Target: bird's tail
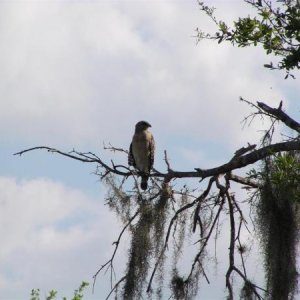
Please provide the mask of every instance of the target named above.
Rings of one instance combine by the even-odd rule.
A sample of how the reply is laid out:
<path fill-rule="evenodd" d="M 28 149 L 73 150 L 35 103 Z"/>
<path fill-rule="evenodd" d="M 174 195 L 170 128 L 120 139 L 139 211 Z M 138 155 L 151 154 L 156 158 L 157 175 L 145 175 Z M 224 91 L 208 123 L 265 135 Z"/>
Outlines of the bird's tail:
<path fill-rule="evenodd" d="M 141 179 L 141 188 L 142 190 L 146 190 L 148 186 L 148 184 L 147 184 L 149 176 L 145 175 L 143 175 Z"/>

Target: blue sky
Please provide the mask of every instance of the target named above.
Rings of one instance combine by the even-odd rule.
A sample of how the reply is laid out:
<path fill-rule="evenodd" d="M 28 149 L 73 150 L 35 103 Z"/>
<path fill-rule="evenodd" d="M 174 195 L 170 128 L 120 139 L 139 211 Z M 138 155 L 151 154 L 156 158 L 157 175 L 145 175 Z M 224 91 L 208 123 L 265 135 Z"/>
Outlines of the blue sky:
<path fill-rule="evenodd" d="M 59 290 L 61 296 L 70 296 L 83 279 L 92 283 L 92 276 L 100 265 L 108 259 L 113 249 L 111 245 L 118 235 L 121 225 L 114 214 L 104 205 L 106 188 L 93 173 L 95 167 L 44 152 L 33 152 L 20 157 L 12 156 L 15 152 L 34 146 L 45 145 L 65 151 L 75 150 L 95 152 L 108 162 L 112 158 L 119 163 L 126 163 L 126 157 L 103 150 L 103 143 L 110 143 L 117 147 L 128 148 L 135 122 L 145 119 L 151 123 L 157 146 L 155 167 L 164 172 L 163 151 L 167 150 L 173 169 L 190 170 L 195 167 L 210 168 L 229 160 L 236 149 L 258 140 L 260 129 L 267 125 L 254 120 L 251 127 L 242 128 L 241 121 L 250 111 L 248 106 L 238 101 L 240 95 L 252 101 L 260 100 L 276 107 L 282 99 L 288 113 L 299 120 L 298 96 L 300 91 L 299 79 L 286 81 L 282 73 L 268 71 L 261 66 L 270 60 L 261 49 L 240 49 L 207 41 L 197 44 L 194 35 L 197 27 L 214 32 L 213 25 L 199 10 L 195 0 L 72 1 L 49 0 L 23 1 L 0 1 L 0 137 L 0 207 L 0 235 L 1 239 L 0 260 L 0 300 L 28 299 L 31 288 L 40 288 L 43 295 L 52 288 Z M 217 15 L 227 21 L 252 12 L 242 1 L 208 1 L 217 8 Z M 103 299 L 109 289 L 109 278 L 99 275 L 94 294 L 87 290 L 87 299 Z M 213 283 L 221 289 L 211 288 L 203 282 L 205 299 L 222 299 L 224 286 L 223 277 Z M 120 248 L 117 264 L 121 271 L 124 267 L 125 246 Z"/>

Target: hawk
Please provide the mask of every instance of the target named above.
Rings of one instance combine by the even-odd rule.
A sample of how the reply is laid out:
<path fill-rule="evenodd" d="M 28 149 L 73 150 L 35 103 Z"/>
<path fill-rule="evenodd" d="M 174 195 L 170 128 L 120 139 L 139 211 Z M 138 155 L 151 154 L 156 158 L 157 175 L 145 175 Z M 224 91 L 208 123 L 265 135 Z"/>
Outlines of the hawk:
<path fill-rule="evenodd" d="M 147 188 L 147 184 L 150 172 L 153 166 L 154 160 L 155 144 L 154 139 L 152 133 L 147 129 L 152 126 L 146 121 L 139 121 L 135 126 L 135 132 L 133 136 L 129 151 L 128 160 L 128 165 L 135 167 L 139 171 L 143 173 L 141 177 L 141 189 L 146 190 Z"/>

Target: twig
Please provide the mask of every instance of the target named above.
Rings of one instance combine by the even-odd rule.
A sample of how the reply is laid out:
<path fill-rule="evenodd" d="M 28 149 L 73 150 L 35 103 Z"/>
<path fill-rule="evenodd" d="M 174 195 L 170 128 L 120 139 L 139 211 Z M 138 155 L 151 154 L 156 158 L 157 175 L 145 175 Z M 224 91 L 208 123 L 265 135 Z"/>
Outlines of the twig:
<path fill-rule="evenodd" d="M 168 173 L 169 172 L 173 170 L 171 169 L 167 154 L 167 152 L 168 151 L 164 150 L 164 160 L 167 166 Z"/>
<path fill-rule="evenodd" d="M 111 258 L 103 265 L 100 267 L 93 277 L 94 281 L 93 282 L 93 290 L 94 292 L 94 288 L 96 280 L 96 279 L 99 273 L 108 265 L 110 265 L 112 268 L 113 261 L 117 251 L 121 238 L 123 234 L 127 228 L 129 226 L 139 213 L 140 211 L 140 209 L 138 209 L 135 213 L 129 220 L 125 226 L 123 228 L 118 237 L 117 241 L 114 242 L 115 248 Z"/>
<path fill-rule="evenodd" d="M 196 199 L 192 202 L 187 204 L 176 211 L 169 224 L 165 240 L 164 246 L 157 260 L 153 270 L 148 284 L 147 291 L 148 293 L 151 289 L 151 285 L 158 266 L 161 260 L 168 245 L 169 238 L 171 230 L 171 229 L 179 214 L 186 210 L 187 209 L 194 206 L 197 202 L 202 201 L 208 194 L 211 188 L 214 179 L 210 179 L 207 189 Z"/>
<path fill-rule="evenodd" d="M 206 237 L 206 238 L 203 239 L 204 241 L 198 253 L 195 257 L 189 274 L 186 280 L 187 283 L 191 277 L 196 264 L 197 263 L 199 263 L 199 260 L 207 244 L 214 229 L 216 223 L 219 218 L 219 216 L 221 212 L 225 201 L 224 198 L 223 198 L 220 204 L 219 208 L 213 221 L 210 229 Z"/>
<path fill-rule="evenodd" d="M 226 287 L 228 288 L 229 294 L 229 300 L 233 300 L 233 293 L 232 286 L 230 282 L 230 276 L 233 270 L 234 263 L 235 245 L 235 225 L 234 212 L 232 200 L 228 190 L 226 192 L 227 203 L 228 202 L 230 221 L 230 237 L 229 256 L 229 267 L 226 274 Z"/>
<path fill-rule="evenodd" d="M 55 153 L 74 159 L 82 162 L 91 163 L 97 163 L 99 164 L 107 170 L 118 175 L 127 176 L 131 175 L 129 174 L 131 173 L 127 173 L 116 170 L 110 167 L 106 164 L 99 158 L 95 156 L 96 155 L 90 152 L 88 154 L 79 152 L 73 150 L 69 153 L 64 152 L 47 146 L 39 146 L 27 149 L 26 149 L 16 153 L 14 153 L 14 155 L 18 155 L 20 156 L 25 153 L 30 151 L 39 150 L 47 150 L 48 152 Z M 73 153 L 75 154 L 70 154 Z"/>
<path fill-rule="evenodd" d="M 125 280 L 127 276 L 123 276 L 114 286 L 111 290 L 109 294 L 108 295 L 105 300 L 108 300 L 111 295 L 113 292 L 118 286 L 121 282 Z"/>
<path fill-rule="evenodd" d="M 236 169 L 238 169 L 254 163 L 260 160 L 279 152 L 287 151 L 300 150 L 300 141 L 290 141 L 279 143 L 269 145 L 253 151 L 251 153 L 240 156 L 233 160 L 220 166 L 213 168 L 209 169 L 205 169 L 195 168 L 196 171 L 170 171 L 167 173 L 154 172 L 149 175 L 151 177 L 155 177 L 164 178 L 168 183 L 171 179 L 180 178 L 199 178 L 203 179 L 209 177 L 227 173 Z M 45 146 L 38 146 L 15 153 L 14 155 L 21 155 L 25 153 L 30 151 L 43 149 L 49 151 L 47 152 L 55 153 L 86 163 L 95 163 L 106 169 L 108 171 L 114 174 L 127 177 L 133 174 L 130 172 L 123 172 L 116 169 L 110 167 L 106 164 L 99 158 L 95 158 L 94 154 L 89 153 L 89 155 L 79 152 L 73 151 L 76 155 L 68 153 L 52 148 Z"/>
<path fill-rule="evenodd" d="M 105 150 L 109 150 L 113 152 L 125 152 L 123 153 L 128 154 L 128 150 L 126 150 L 122 148 L 115 147 L 113 146 L 109 143 L 109 147 L 107 147 L 103 142 L 103 149 Z"/>

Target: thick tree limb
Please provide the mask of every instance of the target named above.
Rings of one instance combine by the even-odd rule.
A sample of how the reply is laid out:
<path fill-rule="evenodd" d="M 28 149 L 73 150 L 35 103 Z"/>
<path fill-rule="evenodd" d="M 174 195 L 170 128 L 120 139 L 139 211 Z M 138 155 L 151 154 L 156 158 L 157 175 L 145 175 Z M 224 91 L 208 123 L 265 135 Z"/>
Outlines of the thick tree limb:
<path fill-rule="evenodd" d="M 251 188 L 260 188 L 262 186 L 259 182 L 252 179 L 246 178 L 233 174 L 230 172 L 228 173 L 224 176 L 228 179 L 236 182 L 247 186 Z"/>
<path fill-rule="evenodd" d="M 267 105 L 266 104 L 261 102 L 257 102 L 258 107 L 260 108 L 267 113 L 273 116 L 284 123 L 289 127 L 294 130 L 300 133 L 300 124 L 287 115 L 286 113 L 282 111 L 281 106 L 282 108 L 282 101 L 280 104 L 278 108 L 272 108 Z"/>
<path fill-rule="evenodd" d="M 240 156 L 233 159 L 229 162 L 218 167 L 210 169 L 202 170 L 204 169 L 195 168 L 196 171 L 199 172 L 199 176 L 202 178 L 213 176 L 220 174 L 225 174 L 233 170 L 241 168 L 254 163 L 269 156 L 279 152 L 296 150 L 300 150 L 300 141 L 288 141 L 290 142 L 285 142 L 273 144 L 261 148 L 257 150 L 252 151 L 251 153 Z M 188 177 L 190 176 L 181 176 L 185 174 L 174 174 L 176 178 L 184 177 Z M 191 172 L 190 177 L 194 177 L 198 177 Z M 186 173 L 184 172 L 178 172 L 181 173 Z"/>
<path fill-rule="evenodd" d="M 209 169 L 205 169 L 195 168 L 196 171 L 176 171 L 170 170 L 166 173 L 154 172 L 149 176 L 164 178 L 168 182 L 173 179 L 178 178 L 200 178 L 202 179 L 213 176 L 217 176 L 221 174 L 225 174 L 234 170 L 247 166 L 276 153 L 286 151 L 300 150 L 300 141 L 288 141 L 286 142 L 278 143 L 269 145 L 240 156 L 236 156 L 227 163 L 217 167 Z M 38 146 L 15 153 L 14 155 L 21 155 L 30 151 L 43 149 L 49 151 L 47 152 L 56 153 L 83 162 L 90 163 L 94 163 L 98 164 L 109 172 L 123 176 L 131 176 L 132 172 L 125 172 L 118 170 L 121 168 L 129 169 L 125 166 L 116 166 L 110 167 L 92 152 L 85 153 L 74 151 L 68 153 L 46 146 Z"/>

